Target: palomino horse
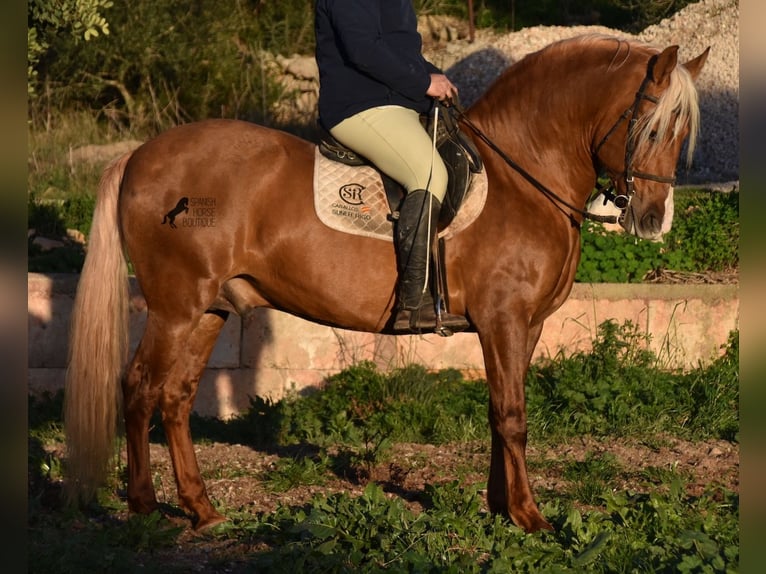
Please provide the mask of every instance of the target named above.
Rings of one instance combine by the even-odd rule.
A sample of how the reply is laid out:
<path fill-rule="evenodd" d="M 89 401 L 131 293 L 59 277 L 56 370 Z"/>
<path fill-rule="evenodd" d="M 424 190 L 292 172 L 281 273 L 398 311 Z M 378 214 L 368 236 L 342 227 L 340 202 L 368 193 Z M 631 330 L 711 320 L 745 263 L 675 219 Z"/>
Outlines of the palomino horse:
<path fill-rule="evenodd" d="M 71 500 L 87 500 L 105 480 L 121 410 L 124 417 L 128 463 L 128 502 L 131 512 L 148 513 L 158 508 L 150 471 L 148 426 L 154 410 L 160 409 L 174 468 L 180 504 L 198 529 L 226 520 L 212 507 L 198 469 L 188 420 L 201 374 L 227 315 L 265 306 L 328 325 L 365 332 L 390 333 L 397 275 L 394 248 L 387 242 L 343 233 L 324 226 L 315 214 L 311 192 L 315 145 L 286 133 L 239 121 L 213 120 L 174 127 L 114 162 L 102 175 L 87 256 L 73 310 L 65 415 L 68 450 L 67 490 Z M 445 242 L 450 312 L 466 315 L 482 346 L 490 395 L 491 456 L 487 501 L 491 511 L 504 514 L 528 532 L 551 527 L 539 511 L 531 490 L 525 460 L 527 434 L 524 379 L 545 319 L 565 301 L 571 289 L 579 259 L 582 212 L 601 169 L 612 178 L 623 210 L 622 227 L 641 238 L 655 238 L 670 226 L 673 176 L 685 140 L 690 160 L 698 127 L 699 111 L 694 83 L 707 57 L 708 50 L 682 66 L 677 60 L 678 45 L 660 49 L 611 37 L 587 36 L 555 43 L 509 67 L 462 117 L 484 160 L 488 184 L 485 206 L 475 222 Z M 131 261 L 147 305 L 146 329 L 131 362 L 127 363 L 127 274 L 123 249 Z M 215 226 L 162 225 L 163 216 L 192 206 L 215 211 Z"/>

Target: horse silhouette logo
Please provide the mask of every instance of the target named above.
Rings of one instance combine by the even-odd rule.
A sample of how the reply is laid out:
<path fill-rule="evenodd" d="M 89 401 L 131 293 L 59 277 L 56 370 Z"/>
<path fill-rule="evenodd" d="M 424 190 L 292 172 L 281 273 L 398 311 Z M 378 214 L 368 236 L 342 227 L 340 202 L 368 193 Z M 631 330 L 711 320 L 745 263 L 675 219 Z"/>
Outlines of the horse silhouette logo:
<path fill-rule="evenodd" d="M 177 228 L 174 222 L 176 216 L 184 212 L 188 213 L 189 209 L 188 204 L 189 200 L 188 197 L 182 197 L 178 202 L 174 208 L 169 211 L 165 214 L 163 219 L 162 224 L 169 223 L 170 228 Z"/>

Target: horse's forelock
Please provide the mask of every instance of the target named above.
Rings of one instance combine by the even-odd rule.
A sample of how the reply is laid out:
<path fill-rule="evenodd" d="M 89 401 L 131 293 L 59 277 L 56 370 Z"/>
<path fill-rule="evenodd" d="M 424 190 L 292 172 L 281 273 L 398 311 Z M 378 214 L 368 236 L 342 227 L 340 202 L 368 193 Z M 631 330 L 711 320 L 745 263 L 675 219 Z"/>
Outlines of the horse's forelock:
<path fill-rule="evenodd" d="M 691 163 L 699 129 L 699 108 L 697 92 L 691 76 L 685 67 L 678 65 L 671 74 L 669 86 L 659 99 L 656 106 L 649 112 L 641 117 L 636 125 L 632 136 L 635 140 L 636 149 L 645 149 L 650 153 L 652 142 L 662 143 L 671 134 L 673 139 L 681 136 L 688 125 L 687 165 Z"/>

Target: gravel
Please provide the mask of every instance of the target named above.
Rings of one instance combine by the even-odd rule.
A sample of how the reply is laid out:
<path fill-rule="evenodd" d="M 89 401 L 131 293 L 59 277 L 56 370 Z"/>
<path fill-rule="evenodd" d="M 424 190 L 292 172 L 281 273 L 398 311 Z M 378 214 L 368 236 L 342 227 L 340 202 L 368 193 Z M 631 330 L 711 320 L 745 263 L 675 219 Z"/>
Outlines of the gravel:
<path fill-rule="evenodd" d="M 737 182 L 739 178 L 739 137 L 738 120 L 739 96 L 739 0 L 703 0 L 686 7 L 672 16 L 636 35 L 600 26 L 577 26 L 573 27 L 543 26 L 526 28 L 512 33 L 498 35 L 485 30 L 478 30 L 472 43 L 464 39 L 445 42 L 426 42 L 425 55 L 437 65 L 443 68 L 460 89 L 462 103 L 469 106 L 507 66 L 555 41 L 581 34 L 602 33 L 628 38 L 633 38 L 661 47 L 674 44 L 679 45 L 679 57 L 682 62 L 692 59 L 710 45 L 711 52 L 697 84 L 699 93 L 702 122 L 700 135 L 692 166 L 680 165 L 677 176 L 680 184 Z"/>

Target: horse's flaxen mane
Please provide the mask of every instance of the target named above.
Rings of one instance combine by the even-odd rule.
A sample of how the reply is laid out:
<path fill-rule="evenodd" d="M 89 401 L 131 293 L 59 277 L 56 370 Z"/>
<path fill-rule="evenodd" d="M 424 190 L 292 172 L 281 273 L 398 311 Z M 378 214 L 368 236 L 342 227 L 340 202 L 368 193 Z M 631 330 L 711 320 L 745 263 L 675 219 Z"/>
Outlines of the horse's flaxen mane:
<path fill-rule="evenodd" d="M 697 92 L 690 74 L 684 66 L 678 64 L 671 74 L 669 87 L 661 96 L 655 107 L 639 119 L 632 135 L 636 144 L 636 149 L 640 150 L 643 146 L 650 145 L 652 141 L 663 142 L 670 131 L 673 139 L 684 136 L 684 129 L 688 126 L 688 138 L 686 159 L 687 165 L 691 163 L 699 130 L 700 115 Z"/>
<path fill-rule="evenodd" d="M 660 97 L 655 107 L 640 117 L 631 135 L 637 150 L 644 150 L 648 155 L 651 151 L 653 142 L 664 142 L 667 135 L 672 134 L 672 138 L 683 137 L 685 129 L 688 125 L 687 164 L 691 163 L 698 135 L 700 116 L 697 92 L 692 77 L 683 65 L 677 65 L 671 73 L 669 87 Z M 549 46 L 549 48 L 575 52 L 598 47 L 606 48 L 610 59 L 607 68 L 609 72 L 617 70 L 626 64 L 633 52 L 643 53 L 649 57 L 660 53 L 660 48 L 637 40 L 631 40 L 603 34 L 594 33 L 562 40 Z"/>

